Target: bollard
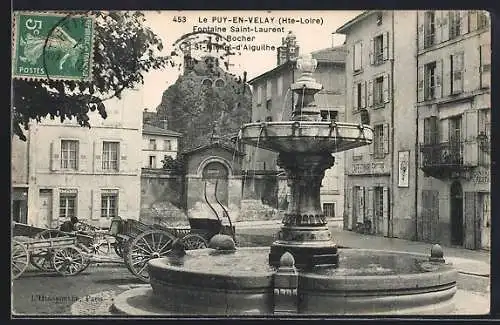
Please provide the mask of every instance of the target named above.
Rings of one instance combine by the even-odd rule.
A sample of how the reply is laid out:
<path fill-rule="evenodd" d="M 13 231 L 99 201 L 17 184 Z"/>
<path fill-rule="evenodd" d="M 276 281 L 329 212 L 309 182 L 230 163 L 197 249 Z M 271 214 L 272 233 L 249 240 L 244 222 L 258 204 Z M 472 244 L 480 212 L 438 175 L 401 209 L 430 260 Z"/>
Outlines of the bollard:
<path fill-rule="evenodd" d="M 277 271 L 274 275 L 274 315 L 281 315 L 298 314 L 298 274 L 295 265 L 295 261 L 293 255 L 288 252 L 285 252 L 280 259 L 280 265 Z"/>

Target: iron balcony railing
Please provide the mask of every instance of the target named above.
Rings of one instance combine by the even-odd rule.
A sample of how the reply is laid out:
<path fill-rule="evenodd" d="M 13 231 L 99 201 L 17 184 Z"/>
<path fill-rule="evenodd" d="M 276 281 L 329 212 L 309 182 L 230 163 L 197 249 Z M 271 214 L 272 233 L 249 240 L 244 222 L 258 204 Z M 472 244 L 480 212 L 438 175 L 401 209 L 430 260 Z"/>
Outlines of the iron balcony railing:
<path fill-rule="evenodd" d="M 421 144 L 420 147 L 422 154 L 422 168 L 443 167 L 458 167 L 463 166 L 464 159 L 463 158 L 464 147 L 463 142 L 445 142 L 447 143 L 429 144 Z"/>

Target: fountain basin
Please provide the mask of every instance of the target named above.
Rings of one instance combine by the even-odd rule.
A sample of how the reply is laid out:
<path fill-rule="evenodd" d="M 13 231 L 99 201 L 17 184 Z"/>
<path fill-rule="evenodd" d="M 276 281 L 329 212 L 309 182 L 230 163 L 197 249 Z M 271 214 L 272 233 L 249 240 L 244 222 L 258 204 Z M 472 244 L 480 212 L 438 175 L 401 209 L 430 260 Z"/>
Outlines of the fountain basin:
<path fill-rule="evenodd" d="M 373 143 L 373 130 L 370 126 L 366 125 L 352 123 L 340 122 L 308 121 L 285 121 L 283 122 L 272 122 L 252 123 L 246 124 L 242 127 L 241 134 L 241 142 L 253 145 L 257 147 L 279 152 L 292 153 L 306 153 L 310 154 L 327 152 L 332 153 L 344 151 Z"/>
<path fill-rule="evenodd" d="M 283 291 L 277 291 L 275 279 L 278 271 L 269 265 L 267 258 L 268 248 L 241 248 L 232 254 L 213 255 L 214 250 L 208 249 L 190 251 L 180 260 L 165 258 L 150 260 L 148 267 L 152 288 L 144 291 L 141 305 L 147 305 L 155 310 L 155 314 L 174 315 L 276 315 L 277 294 L 283 293 L 297 304 L 295 314 L 336 315 L 396 314 L 425 314 L 430 315 L 447 313 L 454 308 L 453 300 L 456 290 L 457 271 L 450 264 L 430 262 L 427 255 L 372 250 L 350 249 L 339 249 L 339 267 L 318 267 L 308 271 L 299 271 L 296 275 L 298 279 L 296 287 Z M 132 308 L 130 314 L 137 314 L 140 309 Z"/>

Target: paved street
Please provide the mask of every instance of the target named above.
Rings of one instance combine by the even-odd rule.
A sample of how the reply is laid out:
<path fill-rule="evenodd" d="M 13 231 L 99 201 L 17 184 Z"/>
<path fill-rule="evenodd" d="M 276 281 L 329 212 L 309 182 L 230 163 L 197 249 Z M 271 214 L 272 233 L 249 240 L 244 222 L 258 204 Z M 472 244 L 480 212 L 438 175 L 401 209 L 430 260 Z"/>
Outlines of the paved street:
<path fill-rule="evenodd" d="M 68 277 L 62 277 L 55 274 L 41 272 L 34 270 L 29 271 L 13 282 L 13 310 L 16 314 L 25 315 L 39 314 L 43 315 L 106 314 L 114 296 L 130 288 L 141 284 L 123 265 L 115 264 L 92 265 L 79 275 Z M 485 252 L 477 252 L 454 248 L 444 248 L 446 258 L 453 263 L 459 262 L 460 269 L 472 269 L 472 274 L 460 273 L 458 281 L 458 289 L 466 290 L 471 294 L 465 298 L 474 301 L 473 297 L 480 297 L 489 299 L 489 278 L 487 274 L 489 263 L 489 254 Z M 342 230 L 334 225 L 332 231 L 334 237 L 340 246 L 406 251 L 420 253 L 428 253 L 430 245 L 395 239 L 390 239 L 358 234 Z M 271 223 L 276 225 L 272 226 L 267 225 L 261 226 L 245 224 L 237 225 L 240 244 L 246 246 L 270 245 L 279 224 Z"/>

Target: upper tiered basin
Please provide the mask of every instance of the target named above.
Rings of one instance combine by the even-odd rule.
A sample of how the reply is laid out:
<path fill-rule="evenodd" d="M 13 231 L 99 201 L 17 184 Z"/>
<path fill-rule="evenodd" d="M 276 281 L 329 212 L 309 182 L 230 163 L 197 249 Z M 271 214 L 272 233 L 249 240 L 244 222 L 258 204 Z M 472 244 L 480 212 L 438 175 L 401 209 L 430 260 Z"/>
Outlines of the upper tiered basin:
<path fill-rule="evenodd" d="M 250 144 L 259 148 L 271 150 L 276 152 L 295 153 L 333 153 L 340 152 L 370 144 L 373 140 L 373 130 L 370 126 L 366 125 L 352 123 L 340 122 L 306 121 L 285 121 L 283 122 L 271 122 L 253 123 L 245 124 L 242 128 L 241 137 L 241 141 L 246 144 Z"/>

